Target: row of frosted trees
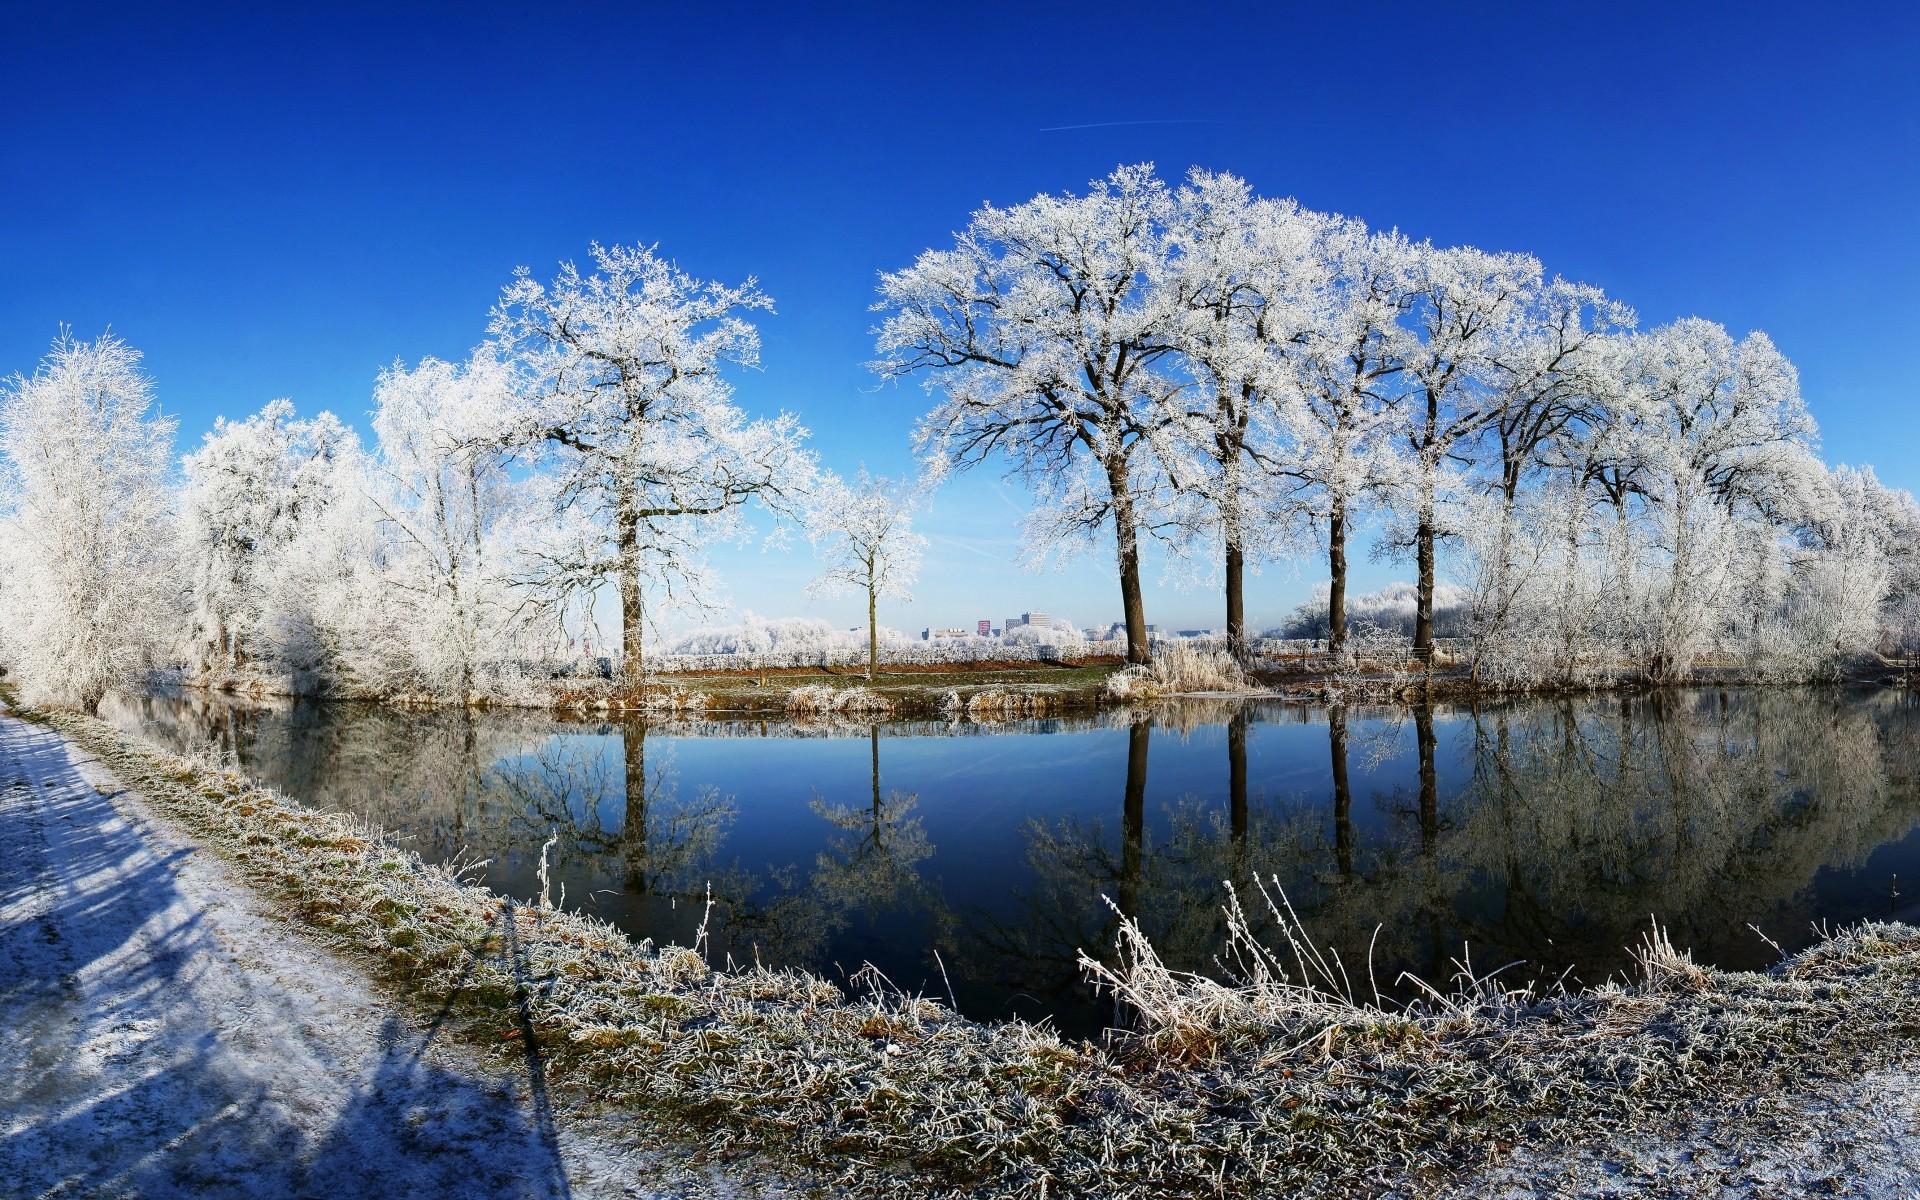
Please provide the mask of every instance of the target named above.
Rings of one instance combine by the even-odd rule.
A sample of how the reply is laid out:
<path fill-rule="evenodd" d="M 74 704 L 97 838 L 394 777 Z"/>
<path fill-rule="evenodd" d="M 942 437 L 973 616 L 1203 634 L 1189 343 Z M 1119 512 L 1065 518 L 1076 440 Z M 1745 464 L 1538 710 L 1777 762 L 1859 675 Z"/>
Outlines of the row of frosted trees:
<path fill-rule="evenodd" d="M 1443 562 L 1462 593 L 1472 669 L 1497 683 L 1576 682 L 1622 669 L 1673 680 L 1710 658 L 1789 678 L 1816 675 L 1909 634 L 1920 586 L 1920 510 L 1867 471 L 1823 466 L 1793 368 L 1768 340 L 1691 318 L 1642 333 L 1627 308 L 1523 255 L 1436 246 L 1252 193 L 1240 179 L 1196 171 L 1178 188 L 1135 166 L 1073 194 L 979 210 L 953 243 L 880 280 L 877 370 L 888 379 L 920 378 L 934 401 L 914 434 L 927 473 L 920 486 L 822 473 L 795 416 L 752 417 L 735 402 L 730 376 L 757 363 L 761 290 L 696 280 L 646 249 L 594 247 L 590 272 L 567 264 L 546 284 L 518 272 L 469 360 L 390 367 L 373 393 L 373 446 L 329 414 L 302 420 L 285 400 L 217 427 L 177 470 L 136 353 L 116 339 L 61 340 L 39 370 L 1 392 L 0 656 L 40 695 L 90 707 L 107 687 L 157 663 L 184 663 L 204 676 L 273 673 L 294 687 L 457 698 L 500 692 L 516 667 L 563 658 L 599 600 L 617 612 L 619 662 L 634 677 L 659 611 L 712 596 L 710 548 L 802 528 L 826 561 L 819 587 L 865 594 L 871 657 L 878 658 L 877 600 L 908 595 L 923 542 L 910 528 L 917 498 L 949 472 L 993 462 L 1027 484 L 1036 501 L 1026 531 L 1034 562 L 1090 551 L 1113 554 L 1132 660 L 1148 657 L 1141 550 L 1158 539 L 1181 582 L 1223 588 L 1230 649 L 1247 656 L 1246 577 L 1268 563 L 1322 559 L 1327 580 L 1323 626 L 1336 656 L 1354 649 L 1346 608 L 1349 555 L 1362 546 L 1414 566 L 1414 651 L 1431 653 Z"/>
<path fill-rule="evenodd" d="M 926 374 L 940 398 L 918 435 L 936 467 L 962 467 L 1003 455 L 1037 492 L 1033 545 L 1078 548 L 1102 539 L 1114 547 L 1130 637 L 1143 641 L 1139 542 L 1156 534 L 1224 587 L 1227 636 L 1245 653 L 1245 573 L 1263 561 L 1323 554 L 1329 586 L 1324 620 L 1335 653 L 1345 648 L 1348 557 L 1361 528 L 1371 528 L 1374 552 L 1411 560 L 1416 576 L 1415 653 L 1430 655 L 1442 551 L 1471 595 L 1471 651 L 1476 670 L 1513 681 L 1569 680 L 1624 664 L 1668 680 L 1710 654 L 1801 675 L 1872 649 L 1893 609 L 1905 612 L 1915 592 L 1920 520 L 1910 496 L 1881 487 L 1869 471 L 1823 466 L 1793 368 L 1763 333 L 1740 339 L 1699 318 L 1638 333 L 1632 312 L 1594 287 L 1548 276 L 1533 256 L 1434 245 L 1252 193 L 1240 179 L 1196 171 L 1176 190 L 1144 167 L 1118 170 L 1083 197 L 1045 197 L 1011 208 L 983 208 L 954 244 L 883 280 L 882 370 Z"/>

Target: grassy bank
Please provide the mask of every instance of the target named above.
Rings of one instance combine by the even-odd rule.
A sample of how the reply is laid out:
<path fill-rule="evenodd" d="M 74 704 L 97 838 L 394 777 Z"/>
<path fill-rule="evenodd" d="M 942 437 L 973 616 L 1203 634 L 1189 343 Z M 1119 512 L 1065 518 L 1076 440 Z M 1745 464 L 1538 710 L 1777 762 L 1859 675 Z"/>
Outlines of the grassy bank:
<path fill-rule="evenodd" d="M 741 716 L 772 716 L 813 713 L 851 706 L 869 714 L 909 718 L 941 717 L 986 708 L 1033 713 L 1089 712 L 1113 702 L 1104 685 L 1120 664 L 1118 659 L 1067 663 L 970 664 L 966 666 L 885 666 L 874 681 L 858 668 L 788 668 L 779 670 L 673 674 L 653 677 L 640 687 L 621 687 L 609 682 L 563 684 L 554 694 L 553 707 L 577 713 L 672 711 Z"/>
<path fill-rule="evenodd" d="M 300 808 L 228 772 L 162 752 L 96 721 L 67 714 L 34 714 L 94 753 L 298 921 L 368 962 L 410 1002 L 447 1013 L 466 1037 L 507 1052 L 538 1043 L 551 1079 L 585 1098 L 660 1118 L 718 1155 L 751 1148 L 824 1172 L 854 1195 L 938 1194 L 1156 1197 L 1274 1193 L 1361 1195 L 1479 1163 L 1518 1143 L 1605 1136 L 1761 1090 L 1785 1090 L 1825 1071 L 1853 1073 L 1858 1059 L 1903 1054 L 1920 1034 L 1920 930 L 1873 923 L 1835 936 L 1763 975 L 1704 970 L 1650 934 L 1634 982 L 1569 995 L 1504 989 L 1487 980 L 1462 979 L 1409 1010 L 1353 998 L 1341 965 L 1320 958 L 1295 924 L 1279 949 L 1258 945 L 1239 920 L 1221 954 L 1240 974 L 1235 987 L 1166 972 L 1138 931 L 1124 927 L 1122 963 L 1092 970 L 1138 1016 L 1138 1029 L 1097 1044 L 1068 1041 L 1034 1025 L 971 1023 L 933 1002 L 873 989 L 854 996 L 808 974 L 759 970 L 715 972 L 695 950 L 638 944 L 591 918 L 508 901 L 385 842 L 343 816 Z"/>

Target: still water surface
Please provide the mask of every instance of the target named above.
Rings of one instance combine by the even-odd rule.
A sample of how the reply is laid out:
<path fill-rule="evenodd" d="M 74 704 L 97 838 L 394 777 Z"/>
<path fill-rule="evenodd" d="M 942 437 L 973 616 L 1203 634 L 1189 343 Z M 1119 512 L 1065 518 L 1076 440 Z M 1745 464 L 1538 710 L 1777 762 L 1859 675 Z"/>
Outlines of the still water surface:
<path fill-rule="evenodd" d="M 1070 1033 L 1091 1033 L 1112 1020 L 1111 1007 L 1084 987 L 1075 954 L 1110 949 L 1117 908 L 1136 915 L 1171 966 L 1214 971 L 1226 880 L 1251 897 L 1253 879 L 1277 879 L 1315 937 L 1336 947 L 1357 981 L 1366 980 L 1369 949 L 1384 992 L 1402 969 L 1444 980 L 1466 954 L 1478 970 L 1511 963 L 1510 976 L 1595 983 L 1618 971 L 1653 915 L 1701 959 L 1730 968 L 1764 967 L 1778 956 L 1750 925 L 1790 951 L 1810 940 L 1815 922 L 1916 914 L 1901 893 L 1920 894 L 1920 704 L 1904 693 L 1765 690 L 1338 711 L 1272 703 L 1192 703 L 1141 713 L 998 724 L 568 723 L 529 713 L 418 713 L 339 703 L 252 704 L 198 694 L 109 699 L 107 719 L 178 748 L 213 743 L 259 780 L 307 804 L 357 813 L 431 860 L 478 856 L 494 889 L 532 898 L 541 845 L 551 837 L 554 893 L 642 938 L 689 944 L 706 912 L 715 955 L 846 977 L 870 962 L 900 988 L 953 998 L 972 1017 L 1047 1017 Z"/>

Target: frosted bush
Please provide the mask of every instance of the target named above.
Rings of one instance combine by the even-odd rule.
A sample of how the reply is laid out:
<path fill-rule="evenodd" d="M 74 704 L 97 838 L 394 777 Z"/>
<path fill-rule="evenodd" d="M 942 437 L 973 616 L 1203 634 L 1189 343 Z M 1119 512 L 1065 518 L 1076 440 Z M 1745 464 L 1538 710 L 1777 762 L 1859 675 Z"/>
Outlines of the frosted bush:
<path fill-rule="evenodd" d="M 1143 700 L 1165 695 L 1210 692 L 1249 692 L 1259 690 L 1229 652 L 1174 642 L 1156 646 L 1150 665 L 1129 667 L 1109 677 L 1106 687 L 1109 695 L 1122 700 Z"/>

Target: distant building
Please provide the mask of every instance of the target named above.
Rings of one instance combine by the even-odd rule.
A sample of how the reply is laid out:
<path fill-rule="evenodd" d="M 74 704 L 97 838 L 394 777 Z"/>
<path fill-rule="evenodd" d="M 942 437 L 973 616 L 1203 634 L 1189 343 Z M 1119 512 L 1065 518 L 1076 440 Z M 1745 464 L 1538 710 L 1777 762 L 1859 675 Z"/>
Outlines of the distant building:
<path fill-rule="evenodd" d="M 963 638 L 969 636 L 969 631 L 963 628 L 941 628 L 929 627 L 922 632 L 922 640 L 928 640 L 950 638 Z"/>
<path fill-rule="evenodd" d="M 977 636 L 984 637 L 989 637 L 993 633 L 990 619 L 982 619 L 977 622 Z"/>

